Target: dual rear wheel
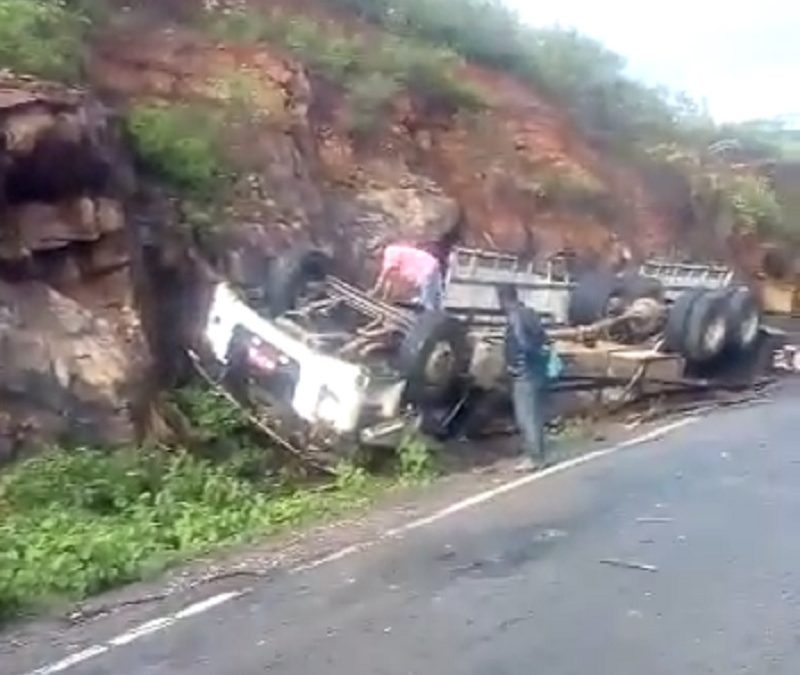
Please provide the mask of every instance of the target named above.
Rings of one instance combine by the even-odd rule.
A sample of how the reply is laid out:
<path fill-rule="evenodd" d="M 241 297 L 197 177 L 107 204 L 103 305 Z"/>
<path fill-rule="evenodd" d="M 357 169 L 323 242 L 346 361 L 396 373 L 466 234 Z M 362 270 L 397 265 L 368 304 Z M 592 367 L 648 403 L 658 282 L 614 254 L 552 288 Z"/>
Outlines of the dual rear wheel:
<path fill-rule="evenodd" d="M 761 322 L 761 314 L 753 293 L 745 287 L 733 287 L 714 291 L 702 289 L 689 290 L 680 295 L 669 309 L 665 329 L 665 349 L 680 354 L 692 363 L 703 364 L 711 362 L 725 354 L 733 355 L 750 352 L 757 344 Z M 634 273 L 619 275 L 603 271 L 593 273 L 583 278 L 571 294 L 569 308 L 569 322 L 574 326 L 590 325 L 603 319 L 619 315 L 644 302 L 664 303 L 664 289 L 659 281 Z M 640 341 L 654 334 L 653 325 L 647 323 L 629 336 L 629 341 Z"/>
<path fill-rule="evenodd" d="M 693 363 L 706 364 L 728 354 L 732 356 L 750 352 L 757 344 L 761 323 L 761 314 L 755 298 L 751 291 L 744 286 L 715 291 L 693 290 L 684 292 L 670 309 L 665 334 L 665 348 L 669 351 L 680 353 Z"/>

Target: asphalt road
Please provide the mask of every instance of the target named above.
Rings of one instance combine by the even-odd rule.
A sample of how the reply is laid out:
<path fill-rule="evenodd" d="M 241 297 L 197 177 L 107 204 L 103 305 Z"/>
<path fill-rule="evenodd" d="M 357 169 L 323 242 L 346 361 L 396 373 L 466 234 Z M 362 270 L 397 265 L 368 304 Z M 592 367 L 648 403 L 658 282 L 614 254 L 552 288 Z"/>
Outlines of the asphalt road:
<path fill-rule="evenodd" d="M 246 675 L 259 673 L 349 675 L 532 675 L 583 675 L 800 674 L 800 438 L 800 397 L 789 390 L 768 404 L 714 413 L 655 442 L 623 450 L 529 484 L 389 541 L 304 572 L 257 583 L 251 592 L 132 643 L 116 647 L 69 670 L 77 675 L 126 674 Z M 614 565 L 608 561 L 649 566 L 644 569 Z"/>

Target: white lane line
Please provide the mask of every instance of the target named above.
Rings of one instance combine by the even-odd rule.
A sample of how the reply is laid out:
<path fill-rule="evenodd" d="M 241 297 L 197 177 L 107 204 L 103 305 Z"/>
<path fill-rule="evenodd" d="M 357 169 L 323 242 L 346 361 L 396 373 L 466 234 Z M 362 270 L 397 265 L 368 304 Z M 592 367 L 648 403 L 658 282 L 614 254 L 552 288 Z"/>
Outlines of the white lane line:
<path fill-rule="evenodd" d="M 386 540 L 399 537 L 406 533 L 428 526 L 461 512 L 491 501 L 501 496 L 533 483 L 610 455 L 625 449 L 660 439 L 667 435 L 699 420 L 698 416 L 690 416 L 660 427 L 611 447 L 591 452 L 556 465 L 540 472 L 526 475 L 456 502 L 427 516 L 416 519 L 398 527 L 387 530 L 373 539 L 357 544 L 350 545 L 318 559 L 292 568 L 289 572 L 295 574 L 306 572 L 340 560 L 368 549 Z M 152 634 L 174 625 L 177 621 L 198 615 L 229 601 L 247 594 L 249 590 L 222 593 L 192 604 L 169 616 L 154 619 L 111 639 L 103 645 L 94 645 L 53 664 L 41 668 L 28 675 L 48 675 L 61 672 L 107 652 L 112 648 L 127 645 L 142 637 Z"/>
<path fill-rule="evenodd" d="M 690 416 L 662 426 L 628 440 L 605 449 L 597 450 L 550 467 L 540 472 L 525 475 L 498 486 L 476 494 L 454 503 L 431 514 L 414 520 L 400 526 L 385 531 L 374 539 L 357 544 L 351 545 L 320 558 L 290 569 L 290 573 L 295 574 L 312 570 L 368 549 L 388 539 L 399 537 L 406 533 L 428 526 L 461 512 L 493 500 L 500 496 L 551 476 L 599 459 L 627 448 L 657 440 L 700 419 L 696 416 Z"/>
<path fill-rule="evenodd" d="M 644 444 L 656 440 L 658 440 L 671 433 L 700 419 L 699 415 L 692 415 L 692 416 L 678 420 L 670 424 L 662 426 L 641 435 L 618 444 L 614 449 L 624 449 L 632 446 Z"/>
<path fill-rule="evenodd" d="M 242 591 L 231 591 L 233 592 L 222 593 L 191 605 L 178 612 L 174 616 L 175 620 L 179 620 L 200 614 L 237 597 L 243 594 Z"/>
<path fill-rule="evenodd" d="M 455 514 L 485 503 L 530 484 L 569 470 L 612 454 L 624 449 L 662 438 L 670 433 L 695 422 L 698 418 L 693 416 L 682 419 L 611 447 L 591 452 L 555 465 L 537 473 L 528 474 L 516 479 L 459 501 L 434 513 L 389 530 L 384 533 L 383 538 L 392 538 L 417 529 L 428 526 Z"/>
<path fill-rule="evenodd" d="M 123 633 L 109 640 L 108 645 L 116 647 L 126 645 L 131 643 L 140 638 L 151 634 L 168 627 L 174 623 L 176 619 L 172 617 L 162 617 L 147 622 L 141 625 Z"/>
<path fill-rule="evenodd" d="M 50 675 L 56 673 L 62 672 L 72 667 L 108 651 L 108 646 L 95 645 L 69 656 L 57 662 L 34 671 L 31 675 Z"/>
<path fill-rule="evenodd" d="M 165 629 L 175 624 L 178 620 L 197 615 L 246 594 L 247 590 L 222 593 L 192 604 L 173 614 L 148 621 L 132 629 L 110 639 L 104 644 L 94 645 L 70 655 L 59 661 L 42 667 L 30 673 L 29 675 L 48 675 L 63 672 L 109 651 L 113 648 L 127 645 L 139 639 Z"/>

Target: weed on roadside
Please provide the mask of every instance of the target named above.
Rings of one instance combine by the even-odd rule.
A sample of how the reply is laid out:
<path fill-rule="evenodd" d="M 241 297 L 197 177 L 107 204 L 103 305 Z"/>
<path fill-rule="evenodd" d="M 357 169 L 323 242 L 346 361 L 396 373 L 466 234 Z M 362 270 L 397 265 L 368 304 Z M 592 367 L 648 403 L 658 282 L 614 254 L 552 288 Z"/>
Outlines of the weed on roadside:
<path fill-rule="evenodd" d="M 399 468 L 399 474 L 403 482 L 410 483 L 429 482 L 438 476 L 440 472 L 436 456 L 432 448 L 426 440 L 416 435 L 409 435 L 403 440 L 398 448 L 397 453 Z"/>
<path fill-rule="evenodd" d="M 62 450 L 57 449 L 15 467 L 0 479 L 0 621 L 57 600 L 74 600 L 149 576 L 171 564 L 208 551 L 218 546 L 233 544 L 321 520 L 337 517 L 370 504 L 375 497 L 392 485 L 392 481 L 374 477 L 359 469 L 342 465 L 334 484 L 322 486 L 295 486 L 278 480 L 256 483 L 245 478 L 240 453 L 227 462 L 215 462 L 180 451 L 133 449 L 110 452 L 92 449 Z"/>

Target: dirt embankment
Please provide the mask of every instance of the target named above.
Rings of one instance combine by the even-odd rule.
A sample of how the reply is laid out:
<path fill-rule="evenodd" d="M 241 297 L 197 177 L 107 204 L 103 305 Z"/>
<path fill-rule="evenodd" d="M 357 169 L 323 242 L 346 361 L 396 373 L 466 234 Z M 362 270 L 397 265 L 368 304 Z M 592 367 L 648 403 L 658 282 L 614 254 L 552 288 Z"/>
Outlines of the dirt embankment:
<path fill-rule="evenodd" d="M 422 237 L 448 226 L 459 210 L 465 215 L 471 244 L 543 254 L 566 248 L 602 254 L 608 251 L 612 237 L 619 234 L 644 255 L 669 249 L 682 228 L 680 209 L 652 190 L 646 175 L 592 146 L 562 110 L 513 77 L 469 65 L 461 75 L 481 91 L 489 107 L 480 115 L 443 116 L 425 109 L 404 93 L 398 94 L 380 130 L 367 140 L 354 138 L 347 125 L 347 114 L 343 93 L 278 48 L 255 49 L 221 43 L 190 29 L 131 23 L 99 40 L 92 54 L 90 72 L 94 84 L 104 95 L 128 102 L 151 97 L 170 101 L 223 100 L 227 94 L 222 84 L 234 74 L 245 74 L 260 115 L 241 137 L 232 139 L 231 150 L 237 163 L 259 177 L 261 194 L 240 195 L 232 207 L 240 222 L 247 221 L 247 241 L 259 240 L 272 249 L 304 235 L 328 244 L 346 257 L 361 256 L 387 237 Z"/>

